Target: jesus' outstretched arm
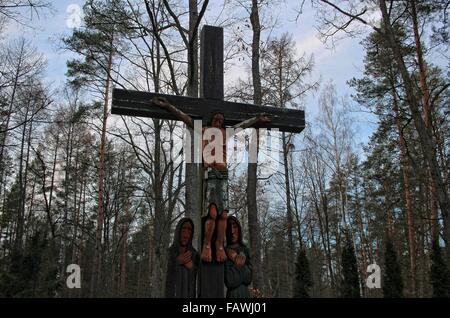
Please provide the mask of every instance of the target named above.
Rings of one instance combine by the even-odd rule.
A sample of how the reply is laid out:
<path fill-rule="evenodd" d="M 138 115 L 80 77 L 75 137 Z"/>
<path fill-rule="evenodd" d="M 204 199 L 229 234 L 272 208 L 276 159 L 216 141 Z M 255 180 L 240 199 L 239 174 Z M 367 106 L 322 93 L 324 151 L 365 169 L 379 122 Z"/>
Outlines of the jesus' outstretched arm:
<path fill-rule="evenodd" d="M 193 120 L 190 116 L 183 112 L 173 105 L 169 103 L 169 102 L 166 98 L 162 97 L 157 97 L 155 96 L 152 100 L 153 104 L 159 107 L 167 110 L 177 117 L 177 118 L 185 123 L 189 128 L 194 129 L 194 125 Z"/>

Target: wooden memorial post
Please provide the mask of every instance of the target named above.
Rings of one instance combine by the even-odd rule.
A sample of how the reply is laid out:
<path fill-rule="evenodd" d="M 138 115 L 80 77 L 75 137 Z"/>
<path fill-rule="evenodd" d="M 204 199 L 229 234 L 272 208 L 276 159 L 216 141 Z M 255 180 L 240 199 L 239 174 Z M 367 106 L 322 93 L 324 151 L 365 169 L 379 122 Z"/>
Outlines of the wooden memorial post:
<path fill-rule="evenodd" d="M 171 120 L 181 120 L 174 113 L 153 104 L 152 100 L 156 97 L 163 97 L 172 105 L 192 119 L 201 119 L 204 126 L 212 113 L 222 112 L 225 119 L 224 125 L 229 126 L 237 124 L 266 113 L 271 116 L 271 122 L 259 122 L 253 125 L 254 128 L 276 128 L 280 131 L 299 133 L 304 129 L 305 125 L 304 111 L 271 107 L 266 107 L 249 104 L 227 102 L 223 101 L 224 95 L 223 56 L 223 29 L 219 27 L 204 26 L 201 32 L 200 73 L 200 98 L 196 98 L 117 89 L 113 89 L 112 114 L 155 118 Z M 224 263 L 217 263 L 214 256 L 211 263 L 202 262 L 199 271 L 199 296 L 205 298 L 224 298 Z M 208 212 L 204 210 L 209 202 L 202 202 L 203 211 L 191 211 L 196 229 L 196 233 L 201 233 L 201 217 Z M 221 202 L 215 202 L 221 207 L 228 208 Z"/>

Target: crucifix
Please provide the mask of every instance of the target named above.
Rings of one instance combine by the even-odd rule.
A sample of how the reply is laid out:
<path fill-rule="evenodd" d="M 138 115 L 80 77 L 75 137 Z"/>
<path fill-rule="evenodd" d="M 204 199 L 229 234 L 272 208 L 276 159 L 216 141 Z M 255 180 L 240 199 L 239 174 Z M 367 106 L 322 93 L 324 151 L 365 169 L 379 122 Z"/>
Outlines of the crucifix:
<path fill-rule="evenodd" d="M 226 159 L 226 142 L 225 127 L 242 128 L 261 128 L 276 129 L 287 132 L 299 133 L 305 128 L 305 120 L 304 111 L 298 110 L 222 101 L 224 97 L 223 58 L 223 28 L 204 25 L 201 34 L 200 71 L 200 98 L 196 98 L 118 89 L 113 89 L 112 114 L 132 116 L 138 116 L 162 119 L 183 121 L 188 127 L 194 129 L 194 121 L 201 120 L 202 124 L 201 131 L 203 149 L 209 145 L 205 132 L 208 127 L 222 131 L 223 148 L 222 155 Z M 228 178 L 226 161 L 208 160 L 204 156 L 203 163 L 205 179 L 199 185 L 204 193 L 202 207 L 206 215 L 202 220 L 202 240 L 201 253 L 202 263 L 199 273 L 199 297 L 224 298 L 223 284 L 224 280 L 223 272 L 226 255 L 223 250 L 224 236 L 228 206 Z M 191 211 L 191 215 L 195 220 L 200 220 L 202 211 Z M 208 140 L 214 141 L 214 136 Z M 214 148 L 212 152 L 214 158 L 215 152 Z"/>

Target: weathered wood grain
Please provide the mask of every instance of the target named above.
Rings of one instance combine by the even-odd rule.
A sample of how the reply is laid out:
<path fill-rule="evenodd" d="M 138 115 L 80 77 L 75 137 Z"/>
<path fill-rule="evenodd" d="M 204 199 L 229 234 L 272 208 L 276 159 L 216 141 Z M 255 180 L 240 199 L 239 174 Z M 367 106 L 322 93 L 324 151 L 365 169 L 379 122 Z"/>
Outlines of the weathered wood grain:
<path fill-rule="evenodd" d="M 213 112 L 222 112 L 225 117 L 225 125 L 231 126 L 262 113 L 267 113 L 272 115 L 272 121 L 269 123 L 256 124 L 255 128 L 277 128 L 281 131 L 299 133 L 305 128 L 305 115 L 303 110 L 284 109 L 272 107 L 222 101 L 217 99 L 203 98 L 195 98 L 146 92 L 117 89 L 113 89 L 112 114 L 132 116 L 150 117 L 162 119 L 177 120 L 171 113 L 152 104 L 152 100 L 154 96 L 165 97 L 172 104 L 188 115 L 195 119 L 201 119 L 206 123 Z"/>

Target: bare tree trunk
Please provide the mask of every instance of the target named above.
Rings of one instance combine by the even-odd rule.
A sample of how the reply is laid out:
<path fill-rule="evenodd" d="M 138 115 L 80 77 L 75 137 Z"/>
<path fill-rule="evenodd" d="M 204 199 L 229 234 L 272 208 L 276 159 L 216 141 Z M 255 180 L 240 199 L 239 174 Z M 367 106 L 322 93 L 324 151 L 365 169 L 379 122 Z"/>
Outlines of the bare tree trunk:
<path fill-rule="evenodd" d="M 360 199 L 356 177 L 354 179 L 354 186 L 353 186 L 355 193 L 355 220 L 356 226 L 360 233 L 360 252 L 362 260 L 361 277 L 364 278 L 363 282 L 365 282 L 367 278 L 368 274 L 366 270 L 368 264 L 368 260 L 366 248 L 367 244 L 367 239 L 364 230 L 363 224 L 362 209 L 360 203 Z M 368 292 L 368 289 L 364 283 L 362 285 L 363 296 L 367 296 Z M 356 249 L 356 243 L 355 246 Z"/>
<path fill-rule="evenodd" d="M 91 286 L 91 297 L 97 296 L 97 292 L 101 282 L 102 252 L 102 236 L 104 221 L 104 208 L 103 204 L 105 171 L 104 168 L 105 155 L 106 137 L 106 133 L 108 113 L 109 92 L 110 88 L 111 74 L 113 54 L 112 45 L 113 40 L 111 38 L 110 46 L 111 48 L 108 57 L 107 71 L 105 85 L 103 107 L 102 129 L 99 155 L 98 172 L 98 199 L 97 220 L 96 239 Z"/>
<path fill-rule="evenodd" d="M 290 138 L 286 138 L 285 132 L 282 132 L 283 151 L 284 171 L 285 177 L 286 199 L 287 214 L 286 215 L 287 228 L 288 246 L 288 255 L 295 255 L 293 237 L 293 213 L 291 201 L 291 188 L 289 174 L 289 160 L 288 160 L 290 145 Z M 287 262 L 288 270 L 286 274 L 290 277 L 293 277 L 294 266 L 294 262 Z M 292 297 L 293 293 L 293 284 L 289 284 L 289 297 Z"/>
<path fill-rule="evenodd" d="M 421 298 L 425 297 L 425 286 L 427 281 L 426 277 L 428 276 L 428 269 L 426 265 L 427 257 L 425 252 L 426 240 L 426 230 L 423 217 L 419 217 L 419 229 L 418 248 L 417 255 L 418 253 L 420 268 L 419 266 L 420 274 L 419 278 L 417 281 L 417 286 L 418 293 L 417 291 L 416 296 Z M 431 247 L 431 244 L 427 245 Z"/>
<path fill-rule="evenodd" d="M 304 194 L 302 190 L 306 186 L 304 179 L 300 187 L 302 189 L 298 189 L 295 180 L 292 184 L 293 200 L 294 205 L 293 207 L 293 211 L 295 218 L 295 226 L 293 223 L 293 228 L 295 227 L 298 236 L 297 238 L 300 250 L 304 249 L 303 243 L 303 239 L 301 225 L 302 221 L 301 218 L 301 214 L 303 214 L 305 207 L 305 198 Z M 300 173 L 294 169 L 294 165 L 292 163 L 289 167 L 289 171 L 290 179 L 294 180 L 297 178 L 302 178 L 303 176 L 298 174 Z M 292 153 L 290 153 L 289 156 L 291 162 L 293 162 Z M 299 201 L 301 201 L 301 205 L 299 207 Z"/>
<path fill-rule="evenodd" d="M 409 246 L 410 266 L 411 282 L 410 280 L 411 288 L 411 296 L 414 297 L 416 290 L 416 249 L 415 238 L 414 219 L 412 199 L 409 183 L 409 177 L 407 171 L 408 162 L 407 162 L 406 147 L 400 117 L 395 87 L 391 84 L 391 89 L 393 100 L 393 107 L 397 129 L 399 136 L 398 143 L 400 151 L 401 170 L 403 179 L 403 187 L 406 205 L 407 213 L 408 240 Z"/>
<path fill-rule="evenodd" d="M 77 148 L 76 152 L 74 166 L 74 170 L 75 172 L 73 182 L 74 187 L 73 192 L 73 210 L 71 214 L 72 214 L 72 221 L 73 233 L 75 233 L 75 229 L 76 225 L 75 223 L 77 218 L 78 202 L 79 202 L 78 197 L 78 193 L 79 173 L 79 169 L 78 171 L 79 165 L 80 152 Z M 73 255 L 73 244 L 71 248 L 72 253 Z M 69 241 L 69 235 L 66 240 Z M 78 146 L 77 143 L 76 146 Z"/>
<path fill-rule="evenodd" d="M 423 51 L 418 28 L 418 24 L 415 0 L 411 0 L 411 18 L 412 18 L 417 60 L 419 68 L 419 81 L 422 94 L 422 104 L 423 108 L 425 125 L 429 135 L 432 136 L 432 120 L 430 104 L 430 95 L 427 81 L 426 68 L 423 56 Z M 436 185 L 433 181 L 429 165 L 428 164 L 427 169 L 431 206 L 431 212 L 432 234 L 433 240 L 438 239 L 439 231 L 438 218 L 437 195 Z"/>
<path fill-rule="evenodd" d="M 112 234 L 112 242 L 113 250 L 112 248 L 111 267 L 111 293 L 115 296 L 117 292 L 116 281 L 116 262 L 115 264 L 116 248 L 120 250 L 121 246 L 120 244 L 117 248 L 118 242 L 117 238 L 118 236 L 117 232 L 121 222 L 119 215 L 120 203 L 120 199 L 117 199 L 114 208 L 113 206 L 114 212 L 114 218 Z M 124 168 L 117 172 L 117 180 L 121 180 L 123 182 Z M 121 199 L 123 184 L 118 185 L 119 188 L 117 194 Z M 120 159 L 119 164 L 122 168 L 124 163 L 124 162 Z M 120 242 L 121 235 L 119 235 L 119 244 Z M 117 286 L 121 285 L 119 283 Z M 123 229 L 122 232 L 123 235 Z M 120 295 L 120 290 L 119 293 Z"/>
<path fill-rule="evenodd" d="M 165 226 L 165 212 L 163 198 L 163 188 L 162 190 L 163 183 L 161 171 L 161 142 L 160 138 L 161 132 L 161 125 L 160 121 L 154 119 L 155 133 L 154 160 L 154 184 L 152 184 L 152 190 L 154 197 L 154 206 L 155 218 L 153 238 L 153 242 L 155 242 L 154 253 L 155 260 L 152 279 L 153 281 L 153 292 L 152 297 L 161 297 L 163 285 L 163 265 L 167 242 L 163 241 L 164 231 L 169 231 Z"/>
<path fill-rule="evenodd" d="M 22 205 L 22 209 L 25 214 L 27 196 L 28 178 L 29 162 L 30 158 L 30 154 L 31 142 L 33 125 L 33 121 L 32 120 L 29 122 L 29 126 L 27 136 L 27 146 L 26 157 L 24 173 L 24 191 Z M 30 208 L 28 216 L 28 220 L 30 220 L 32 210 L 31 208 L 33 203 L 34 191 L 34 187 L 33 185 L 33 190 L 31 196 Z M 27 237 L 27 235 L 24 236 Z"/>
<path fill-rule="evenodd" d="M 333 269 L 332 262 L 331 242 L 330 227 L 328 213 L 328 200 L 326 194 L 322 194 L 321 197 L 322 197 L 321 201 L 323 213 L 325 217 L 325 233 L 326 237 L 327 253 L 328 263 L 330 272 L 331 286 L 334 292 L 337 293 L 336 286 L 336 277 L 340 277 L 336 274 L 335 274 Z M 336 242 L 336 248 L 337 250 L 338 248 L 338 242 Z M 338 237 L 337 236 L 336 241 L 337 241 Z"/>
<path fill-rule="evenodd" d="M 30 202 L 28 210 L 27 224 L 26 225 L 25 236 L 26 238 L 29 237 L 29 232 L 30 228 L 32 225 L 31 219 L 34 209 L 35 192 L 36 184 L 34 181 L 33 183 L 30 195 Z"/>
<path fill-rule="evenodd" d="M 22 59 L 23 55 L 21 53 L 20 55 L 20 59 L 18 62 L 14 79 L 14 82 L 12 90 L 11 97 L 7 114 L 5 126 L 3 127 L 5 131 L 3 135 L 1 140 L 0 155 L 0 182 L 3 183 L 4 173 L 4 153 L 9 126 L 10 121 L 13 107 L 18 86 L 19 75 L 22 63 Z"/>
<path fill-rule="evenodd" d="M 24 228 L 25 209 L 26 191 L 24 183 L 24 173 L 23 168 L 25 140 L 26 136 L 26 131 L 27 125 L 24 123 L 22 131 L 21 148 L 19 162 L 19 167 L 18 178 L 19 182 L 20 204 L 17 210 L 16 235 L 14 245 L 14 251 L 16 255 L 19 255 L 22 250 L 22 244 Z M 27 108 L 25 116 L 25 122 L 27 122 L 30 103 L 28 102 Z"/>
<path fill-rule="evenodd" d="M 256 158 L 249 158 L 249 160 L 253 159 L 254 163 L 248 162 L 247 196 L 248 216 L 250 252 L 253 263 L 253 287 L 257 289 L 261 289 L 263 280 L 262 276 L 261 263 L 260 231 L 257 206 L 257 170 L 258 146 L 259 140 L 257 132 L 256 136 L 252 136 L 251 142 L 257 142 L 256 151 Z M 256 0 L 252 0 L 252 5 L 250 18 L 253 31 L 252 48 L 252 62 L 253 96 L 254 104 L 261 105 L 262 100 L 260 69 L 259 63 L 260 61 L 260 39 L 261 29 L 259 16 L 258 1 Z"/>
<path fill-rule="evenodd" d="M 72 158 L 74 133 L 74 129 L 75 124 L 70 120 L 69 126 L 69 130 L 67 134 L 66 151 L 64 185 L 64 209 L 63 220 L 61 224 L 59 229 L 61 234 L 58 241 L 59 255 L 59 263 L 60 283 L 64 284 L 65 266 L 66 246 L 64 240 L 68 226 L 67 221 L 69 206 L 69 185 L 72 181 L 72 175 L 71 171 L 72 167 Z M 63 294 L 66 291 L 62 289 L 61 293 Z M 73 116 L 73 113 L 70 115 Z"/>
<path fill-rule="evenodd" d="M 322 244 L 326 259 L 331 288 L 334 293 L 336 292 L 336 285 L 335 274 L 333 268 L 331 250 L 331 242 L 329 230 L 328 213 L 328 198 L 326 193 L 324 192 L 323 179 L 320 175 L 319 159 L 316 157 L 314 158 L 307 158 L 305 163 L 310 171 L 307 171 L 310 181 L 310 185 L 313 196 L 313 201 L 319 224 L 320 235 Z M 323 212 L 324 218 L 322 215 Z"/>
<path fill-rule="evenodd" d="M 86 182 L 86 178 L 83 174 L 80 186 L 80 192 L 77 206 L 74 219 L 75 224 L 74 225 L 74 231 L 72 239 L 72 263 L 74 264 L 78 264 L 79 260 L 79 245 L 81 241 L 77 243 L 78 230 L 80 226 L 79 224 L 80 222 L 80 215 L 81 209 L 84 190 Z"/>
<path fill-rule="evenodd" d="M 339 289 L 339 285 L 340 283 L 339 278 L 342 277 L 342 246 L 341 248 L 342 241 L 341 236 L 341 232 L 338 225 L 337 225 L 335 229 L 336 230 L 335 243 L 335 249 L 336 255 L 335 259 L 336 263 L 335 274 L 335 283 L 336 289 L 335 291 L 337 295 L 341 292 Z M 328 238 L 332 235 L 328 234 Z M 327 225 L 327 229 L 330 227 L 328 226 Z M 329 230 L 326 231 L 330 231 L 332 229 L 329 229 Z M 329 225 L 328 221 L 327 222 Z"/>
<path fill-rule="evenodd" d="M 120 273 L 120 282 L 119 293 L 123 298 L 126 294 L 126 277 L 127 245 L 129 225 L 129 205 L 130 204 L 126 203 L 125 208 L 125 217 L 122 226 L 123 227 L 122 231 L 122 235 L 121 250 Z"/>
<path fill-rule="evenodd" d="M 55 151 L 53 159 L 52 173 L 51 180 L 49 197 L 47 211 L 47 217 L 51 231 L 52 237 L 54 239 L 56 234 L 55 231 L 55 227 L 53 223 L 51 214 L 52 202 L 53 193 L 54 187 L 54 183 L 56 172 L 57 157 L 58 153 L 59 143 L 59 134 L 57 134 L 55 147 Z M 45 191 L 45 176 L 44 178 L 44 193 Z"/>
<path fill-rule="evenodd" d="M 195 151 L 194 146 L 194 131 L 186 126 L 187 132 L 190 136 L 190 153 L 189 158 L 187 158 L 185 177 L 185 192 L 186 216 L 192 218 L 195 230 L 199 232 L 201 228 L 202 206 L 202 202 L 201 183 L 203 179 L 201 175 L 202 170 L 200 163 L 195 163 L 194 156 Z M 188 76 L 187 95 L 196 98 L 199 96 L 198 53 L 198 32 L 194 33 L 196 25 L 198 21 L 198 6 L 196 0 L 189 0 L 189 34 L 188 57 Z M 198 235 L 194 235 L 193 242 L 193 246 L 199 247 Z"/>
<path fill-rule="evenodd" d="M 142 273 L 142 262 L 139 262 L 138 265 L 137 282 L 137 286 L 136 297 L 139 298 L 141 297 L 141 292 L 142 280 L 142 276 L 141 271 Z"/>
<path fill-rule="evenodd" d="M 405 89 L 406 96 L 413 120 L 417 131 L 424 156 L 430 168 L 432 178 L 437 190 L 439 203 L 444 220 L 445 238 L 446 242 L 447 258 L 450 259 L 450 204 L 448 194 L 440 172 L 435 149 L 432 137 L 427 130 L 420 112 L 413 82 L 408 71 L 399 45 L 396 41 L 385 0 L 380 0 L 379 4 L 382 14 L 383 21 L 385 29 L 385 38 L 389 46 L 393 50 L 394 56 L 398 65 Z"/>
<path fill-rule="evenodd" d="M 386 205 L 385 209 L 385 213 L 387 225 L 385 230 L 387 235 L 392 241 L 394 244 L 394 239 L 393 241 L 395 231 L 394 228 L 395 228 L 394 224 L 393 215 L 392 211 Z M 367 224 L 368 236 L 367 234 L 369 245 L 368 243 L 369 251 L 369 255 L 372 262 L 374 258 L 373 250 L 372 237 L 370 218 L 370 217 L 367 217 Z M 367 204 L 369 200 L 367 194 L 367 189 L 368 188 L 364 187 L 364 203 L 365 205 L 364 210 L 368 210 Z M 364 180 L 364 184 L 368 181 Z"/>
<path fill-rule="evenodd" d="M 289 248 L 289 252 L 293 255 L 294 251 L 293 236 L 293 214 L 291 202 L 291 191 L 289 173 L 289 164 L 288 159 L 290 143 L 290 137 L 288 141 L 284 132 L 282 133 L 283 151 L 284 170 L 285 176 L 286 197 L 287 215 L 287 232 Z"/>

